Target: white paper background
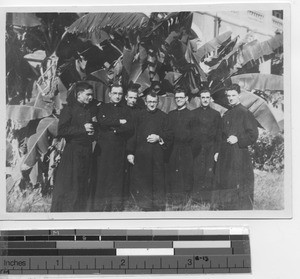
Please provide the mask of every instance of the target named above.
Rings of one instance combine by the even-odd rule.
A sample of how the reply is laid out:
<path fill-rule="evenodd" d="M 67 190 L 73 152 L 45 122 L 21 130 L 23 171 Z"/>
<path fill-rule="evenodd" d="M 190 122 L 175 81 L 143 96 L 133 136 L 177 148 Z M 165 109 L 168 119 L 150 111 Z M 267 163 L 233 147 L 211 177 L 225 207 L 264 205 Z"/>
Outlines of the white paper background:
<path fill-rule="evenodd" d="M 300 200 L 299 181 L 297 173 L 300 171 L 300 164 L 298 159 L 300 138 L 299 127 L 300 111 L 299 106 L 300 100 L 297 80 L 299 79 L 300 34 L 299 30 L 300 20 L 300 0 L 286 1 L 283 3 L 291 3 L 291 24 L 292 28 L 291 32 L 291 43 L 292 47 L 291 56 L 291 87 L 292 139 L 293 199 L 293 219 L 233 219 L 211 220 L 132 220 L 96 221 L 92 220 L 88 221 L 55 221 L 50 219 L 49 221 L 0 221 L 0 230 L 15 229 L 50 229 L 99 228 L 126 228 L 161 227 L 179 228 L 182 227 L 192 227 L 215 226 L 221 227 L 236 226 L 248 226 L 250 230 L 250 237 L 252 264 L 252 275 L 243 275 L 239 274 L 227 275 L 222 274 L 218 275 L 177 275 L 172 276 L 166 275 L 151 276 L 151 278 L 229 278 L 295 279 L 299 278 L 300 252 Z M 194 1 L 178 2 L 167 0 L 154 0 L 146 2 L 136 1 L 126 1 L 106 0 L 98 1 L 86 0 L 81 2 L 77 1 L 63 0 L 65 1 L 54 0 L 47 2 L 29 0 L 25 2 L 18 0 L 1 0 L 0 7 L 11 6 L 30 6 L 34 7 L 39 6 L 83 6 L 100 4 L 105 6 L 120 5 L 160 5 L 165 4 L 174 6 L 175 5 L 198 4 L 247 3 L 247 1 Z M 4 102 L 4 85 L 5 80 L 4 70 L 1 69 L 0 81 L 3 92 L 1 102 Z M 149 278 L 149 276 L 122 276 L 121 277 L 113 276 L 101 276 L 101 278 Z M 2 139 L 0 149 L 2 162 L 4 162 L 4 139 Z M 5 112 L 0 111 L 3 120 L 0 126 L 2 132 L 5 128 Z M 265 1 L 263 3 L 282 3 L 282 1 Z M 5 57 L 4 50 L 1 49 L 1 60 Z M 30 278 L 45 278 L 41 276 L 38 277 L 30 276 Z M 251 3 L 261 3 L 261 1 L 251 1 Z M 289 54 L 285 49 L 285 58 Z M 99 276 L 90 276 L 90 278 L 99 278 Z M 79 278 L 86 278 L 86 276 L 76 276 Z M 1 23 L 6 19 L 1 18 Z M 232 8 L 234 11 L 234 4 Z"/>

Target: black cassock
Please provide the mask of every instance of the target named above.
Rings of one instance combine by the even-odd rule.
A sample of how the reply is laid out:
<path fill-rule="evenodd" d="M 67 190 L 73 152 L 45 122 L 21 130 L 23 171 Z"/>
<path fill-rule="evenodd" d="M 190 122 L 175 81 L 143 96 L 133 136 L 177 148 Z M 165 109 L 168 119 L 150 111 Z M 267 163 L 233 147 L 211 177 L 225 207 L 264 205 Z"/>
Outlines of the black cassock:
<path fill-rule="evenodd" d="M 132 164 L 128 162 L 128 161 L 126 158 L 125 163 L 125 169 L 124 188 L 124 199 L 127 200 L 130 198 L 130 184 L 132 173 Z M 136 126 L 136 122 L 137 116 L 141 111 L 142 109 L 141 107 L 136 105 L 137 106 L 130 107 L 125 104 L 124 106 L 128 107 L 129 110 L 131 114 L 133 126 L 135 131 Z M 128 147 L 126 149 L 127 151 L 126 156 L 127 158 L 128 153 Z M 128 146 L 130 143 L 128 140 L 127 145 Z M 132 134 L 133 136 L 134 132 L 134 130 Z"/>
<path fill-rule="evenodd" d="M 234 210 L 251 209 L 253 208 L 254 179 L 253 167 L 250 155 L 248 149 L 249 146 L 255 143 L 258 137 L 258 133 L 257 122 L 251 112 L 246 109 L 243 105 L 239 104 L 226 111 L 222 119 L 222 139 L 220 152 L 217 165 L 217 188 L 216 197 L 219 197 L 215 201 L 220 209 L 230 209 Z M 238 142 L 234 145 L 227 143 L 227 138 L 231 135 L 238 137 Z"/>
<path fill-rule="evenodd" d="M 202 106 L 192 111 L 194 119 L 193 124 L 193 134 L 194 164 L 194 187 L 193 185 L 194 198 L 201 200 L 204 202 L 210 202 L 211 191 L 213 186 L 214 172 L 214 155 L 219 152 L 221 137 L 221 117 L 219 112 L 209 107 L 202 107 Z"/>
<path fill-rule="evenodd" d="M 93 173 L 93 179 L 97 181 L 93 185 L 91 208 L 91 211 L 118 211 L 123 210 L 124 180 L 124 176 L 126 141 L 133 131 L 133 127 L 131 114 L 128 108 L 120 105 L 121 104 L 106 103 L 102 103 L 99 107 L 97 114 L 98 128 L 98 135 L 96 155 L 96 173 Z M 120 124 L 120 119 L 126 119 L 127 123 L 125 124 Z"/>
<path fill-rule="evenodd" d="M 83 124 L 92 122 L 92 118 L 96 113 L 96 106 L 94 103 L 87 105 L 82 104 L 75 100 L 72 104 L 68 105 L 62 109 L 59 119 L 58 130 L 58 136 L 65 138 L 66 143 L 59 166 L 58 166 L 53 193 L 51 212 L 61 212 L 86 211 L 87 201 L 90 193 L 89 178 L 89 174 L 91 165 L 92 143 L 94 136 L 88 136 Z"/>
<path fill-rule="evenodd" d="M 174 136 L 174 140 L 172 146 L 170 150 L 170 156 L 168 157 L 167 170 L 166 174 L 167 176 L 167 192 L 173 204 L 181 203 L 187 201 L 191 192 L 193 185 L 193 165 L 192 142 L 192 112 L 185 108 L 184 109 L 171 111 L 168 115 L 169 119 L 169 124 L 172 130 Z"/>
<path fill-rule="evenodd" d="M 153 211 L 165 209 L 165 152 L 172 140 L 172 132 L 169 127 L 167 114 L 157 109 L 154 111 L 141 110 L 141 112 L 137 114 L 136 121 L 136 127 L 134 136 L 130 140 L 128 147 L 128 154 L 132 154 L 135 156 L 134 161 L 134 165 L 132 169 L 132 173 L 130 187 L 130 192 L 134 201 L 142 210 Z M 157 142 L 155 143 L 147 143 L 147 137 L 152 134 L 159 135 L 163 140 L 163 144 Z"/>

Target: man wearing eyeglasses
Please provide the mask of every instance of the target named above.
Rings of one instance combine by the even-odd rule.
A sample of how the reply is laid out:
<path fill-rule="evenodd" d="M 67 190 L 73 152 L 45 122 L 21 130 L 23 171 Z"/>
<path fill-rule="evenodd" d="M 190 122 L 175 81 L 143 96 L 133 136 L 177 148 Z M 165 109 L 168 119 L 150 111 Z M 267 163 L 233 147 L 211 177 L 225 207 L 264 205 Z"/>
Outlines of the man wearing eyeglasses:
<path fill-rule="evenodd" d="M 174 135 L 174 139 L 167 165 L 167 190 L 168 196 L 173 205 L 180 206 L 186 205 L 190 197 L 190 195 L 193 185 L 193 169 L 192 140 L 192 112 L 187 109 L 188 96 L 187 96 L 185 91 L 181 89 L 177 89 L 175 92 L 175 101 L 178 109 L 172 111 L 168 114 L 170 126 Z"/>
<path fill-rule="evenodd" d="M 211 193 L 213 185 L 214 173 L 214 165 L 217 160 L 220 147 L 221 137 L 221 117 L 219 112 L 210 107 L 211 99 L 211 94 L 209 90 L 202 90 L 200 93 L 200 107 L 194 110 L 193 111 L 194 118 L 193 131 L 194 166 L 194 177 L 193 198 L 201 202 L 210 203 L 211 199 Z"/>
<path fill-rule="evenodd" d="M 124 165 L 126 157 L 125 151 L 126 149 L 126 142 L 130 133 L 133 132 L 133 127 L 131 114 L 128 108 L 119 104 L 123 96 L 123 88 L 118 84 L 113 84 L 109 94 L 110 103 L 102 103 L 99 107 L 97 115 L 98 127 L 98 138 L 97 142 L 100 148 L 97 157 L 96 178 L 96 182 L 94 186 L 94 191 L 92 195 L 92 211 L 123 211 L 123 197 L 124 175 Z"/>
<path fill-rule="evenodd" d="M 154 92 L 150 92 L 146 97 L 145 102 L 146 106 L 146 110 L 142 110 L 136 117 L 136 127 L 134 136 L 130 140 L 128 144 L 128 154 L 127 159 L 133 166 L 130 187 L 130 191 L 133 201 L 138 205 L 141 210 L 148 211 L 157 211 L 165 209 L 165 151 L 172 141 L 172 133 L 169 127 L 167 115 L 157 108 L 158 104 L 158 97 Z"/>

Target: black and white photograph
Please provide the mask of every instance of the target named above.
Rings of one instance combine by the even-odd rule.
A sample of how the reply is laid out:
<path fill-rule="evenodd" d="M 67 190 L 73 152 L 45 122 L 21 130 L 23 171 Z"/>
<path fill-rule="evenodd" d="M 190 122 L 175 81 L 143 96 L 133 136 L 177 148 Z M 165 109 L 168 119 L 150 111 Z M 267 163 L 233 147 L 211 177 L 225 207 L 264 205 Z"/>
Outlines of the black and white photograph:
<path fill-rule="evenodd" d="M 174 8 L 119 8 L 42 9 L 8 9 L 5 13 L 5 56 L 6 132 L 6 186 L 2 193 L 5 198 L 5 215 L 24 213 L 86 213 L 78 216 L 91 216 L 99 218 L 107 213 L 131 215 L 137 213 L 149 214 L 158 212 L 162 217 L 170 213 L 176 216 L 230 216 L 232 212 L 247 216 L 291 216 L 290 108 L 289 65 L 284 61 L 290 52 L 288 29 L 290 25 L 289 10 L 283 5 L 228 5 L 201 6 Z"/>

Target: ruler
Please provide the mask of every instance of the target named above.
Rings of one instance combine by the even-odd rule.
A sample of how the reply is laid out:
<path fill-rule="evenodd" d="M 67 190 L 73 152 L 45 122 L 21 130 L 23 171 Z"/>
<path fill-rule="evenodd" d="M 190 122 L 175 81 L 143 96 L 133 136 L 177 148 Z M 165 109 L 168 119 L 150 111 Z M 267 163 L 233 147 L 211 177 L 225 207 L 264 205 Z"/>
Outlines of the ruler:
<path fill-rule="evenodd" d="M 251 273 L 251 263 L 249 233 L 247 228 L 213 228 L 169 230 L 165 229 L 149 230 L 150 229 L 130 230 L 34 230 L 17 231 L 12 230 L 0 232 L 0 274 L 7 274 L 177 274 L 210 273 Z"/>

